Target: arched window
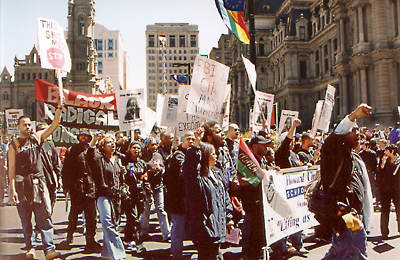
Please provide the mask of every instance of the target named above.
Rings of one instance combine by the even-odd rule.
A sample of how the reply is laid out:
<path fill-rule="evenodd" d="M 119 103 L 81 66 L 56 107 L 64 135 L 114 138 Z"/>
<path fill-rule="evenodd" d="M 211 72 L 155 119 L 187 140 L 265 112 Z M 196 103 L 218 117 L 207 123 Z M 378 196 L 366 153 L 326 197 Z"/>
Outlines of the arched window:
<path fill-rule="evenodd" d="M 85 23 L 83 18 L 80 18 L 79 21 L 78 30 L 78 34 L 81 35 L 85 35 Z"/>

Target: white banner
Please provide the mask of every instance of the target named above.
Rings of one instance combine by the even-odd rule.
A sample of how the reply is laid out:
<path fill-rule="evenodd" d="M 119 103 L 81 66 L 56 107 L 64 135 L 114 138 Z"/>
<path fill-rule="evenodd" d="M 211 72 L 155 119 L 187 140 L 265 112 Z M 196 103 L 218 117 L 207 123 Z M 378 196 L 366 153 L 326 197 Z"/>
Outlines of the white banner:
<path fill-rule="evenodd" d="M 273 108 L 274 99 L 274 95 L 272 94 L 265 93 L 260 91 L 256 91 L 255 94 L 255 98 L 253 110 L 253 124 L 252 122 L 253 131 L 259 131 L 262 129 L 263 123 L 263 113 L 266 120 L 266 126 L 268 130 L 270 129 L 270 125 Z"/>
<path fill-rule="evenodd" d="M 19 133 L 19 131 L 17 127 L 19 117 L 23 116 L 23 109 L 6 109 L 5 112 L 5 116 L 7 131 L 8 135 L 20 134 Z"/>
<path fill-rule="evenodd" d="M 64 35 L 64 29 L 54 20 L 42 18 L 38 18 L 38 28 L 37 32 L 38 44 L 38 49 L 41 61 L 41 67 L 48 69 L 58 69 L 62 71 L 70 72 L 71 68 L 71 60 L 69 50 Z"/>
<path fill-rule="evenodd" d="M 332 85 L 328 85 L 326 92 L 324 103 L 322 108 L 321 115 L 319 120 L 318 129 L 327 132 L 329 131 L 329 126 L 332 112 L 335 101 L 335 89 Z"/>
<path fill-rule="evenodd" d="M 219 121 L 219 114 L 222 108 L 223 102 L 221 102 L 226 96 L 228 90 L 226 86 L 229 73 L 229 67 L 203 56 L 198 55 L 195 60 L 191 85 L 191 90 L 188 97 L 187 112 L 190 114 L 200 116 L 198 117 Z"/>
<path fill-rule="evenodd" d="M 223 131 L 227 131 L 229 126 L 230 112 L 230 107 L 231 87 L 229 84 L 229 91 L 224 101 L 221 113 L 221 127 Z"/>
<path fill-rule="evenodd" d="M 279 124 L 279 130 L 278 134 L 280 135 L 285 132 L 288 132 L 292 125 L 292 123 L 294 119 L 298 118 L 299 112 L 297 111 L 286 110 L 282 110 L 280 119 Z"/>
<path fill-rule="evenodd" d="M 145 104 L 144 93 L 144 89 L 132 89 L 128 90 L 117 90 L 115 94 L 116 96 L 117 108 L 119 123 L 119 127 L 121 131 L 127 131 L 132 130 L 136 128 L 140 128 L 144 127 L 145 109 L 146 105 Z"/>
<path fill-rule="evenodd" d="M 188 131 L 193 131 L 200 127 L 201 125 L 200 117 L 186 113 L 186 109 L 188 101 L 189 94 L 191 87 L 189 86 L 182 86 L 182 84 L 179 88 L 178 110 L 178 117 L 176 127 L 176 135 L 178 136 L 182 136 Z"/>
<path fill-rule="evenodd" d="M 256 84 L 257 74 L 256 69 L 254 64 L 249 61 L 251 60 L 249 60 L 242 55 L 242 59 L 246 69 L 249 79 L 250 82 L 252 86 L 254 92 L 256 92 Z"/>
<path fill-rule="evenodd" d="M 320 118 L 323 105 L 324 101 L 323 100 L 319 100 L 316 105 L 315 111 L 313 117 L 312 123 L 311 136 L 314 137 L 315 137 L 317 130 L 317 126 L 318 128 Z"/>
<path fill-rule="evenodd" d="M 400 106 L 398 106 L 398 111 L 400 117 Z"/>
<path fill-rule="evenodd" d="M 300 167 L 290 168 L 278 171 L 268 171 L 262 181 L 263 204 L 267 246 L 268 246 L 281 239 L 295 233 L 312 227 L 318 224 L 314 217 L 313 213 L 309 212 L 307 204 L 304 195 L 305 187 L 316 178 L 319 170 L 319 166 L 315 166 L 311 168 L 305 167 Z"/>

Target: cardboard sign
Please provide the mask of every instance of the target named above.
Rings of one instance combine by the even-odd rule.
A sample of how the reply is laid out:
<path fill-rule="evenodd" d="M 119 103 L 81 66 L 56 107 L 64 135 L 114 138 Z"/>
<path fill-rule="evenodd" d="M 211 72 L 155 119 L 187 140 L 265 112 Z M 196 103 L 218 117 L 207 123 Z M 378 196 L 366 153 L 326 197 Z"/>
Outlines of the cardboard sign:
<path fill-rule="evenodd" d="M 201 126 L 201 122 L 199 117 L 194 115 L 190 115 L 190 114 L 186 112 L 186 109 L 188 101 L 189 93 L 192 87 L 188 86 L 180 86 L 179 89 L 178 103 L 177 114 L 177 124 L 175 125 L 176 131 L 176 135 L 178 136 L 182 136 L 188 131 L 193 131 L 197 129 Z"/>
<path fill-rule="evenodd" d="M 329 126 L 332 112 L 335 101 L 335 89 L 332 85 L 328 85 L 322 109 L 320 118 L 319 120 L 318 129 L 327 132 L 329 131 Z"/>
<path fill-rule="evenodd" d="M 262 130 L 263 124 L 263 117 L 267 121 L 266 124 L 267 129 L 270 129 L 270 125 L 273 107 L 274 99 L 274 95 L 272 94 L 265 93 L 260 91 L 256 91 L 255 94 L 255 98 L 253 110 L 253 124 L 252 122 L 253 131 L 258 131 Z"/>
<path fill-rule="evenodd" d="M 119 123 L 119 127 L 121 131 L 127 131 L 132 130 L 136 128 L 140 128 L 144 127 L 145 109 L 144 89 L 133 89 L 128 90 L 117 90 L 116 93 L 117 108 Z"/>
<path fill-rule="evenodd" d="M 320 118 L 323 105 L 324 101 L 323 100 L 319 100 L 316 105 L 316 106 L 313 118 L 312 125 L 311 133 L 310 133 L 312 137 L 315 137 L 317 130 L 317 126 L 318 128 Z"/>
<path fill-rule="evenodd" d="M 48 69 L 57 69 L 63 71 L 70 72 L 71 68 L 71 60 L 69 50 L 64 35 L 64 29 L 54 20 L 42 18 L 38 18 L 37 30 L 38 44 L 38 48 L 41 61 L 41 67 Z"/>
<path fill-rule="evenodd" d="M 7 133 L 8 135 L 12 135 L 19 134 L 19 131 L 17 127 L 18 123 L 18 119 L 22 116 L 23 116 L 23 109 L 6 109 L 5 112 L 6 125 L 7 129 Z"/>
<path fill-rule="evenodd" d="M 230 112 L 230 107 L 231 87 L 232 86 L 228 85 L 229 90 L 224 100 L 224 101 L 221 112 L 221 119 L 220 121 L 221 127 L 223 131 L 227 131 L 229 126 Z"/>
<path fill-rule="evenodd" d="M 219 114 L 222 108 L 223 102 L 221 102 L 226 96 L 228 90 L 226 86 L 229 72 L 229 67 L 203 56 L 198 55 L 195 60 L 191 85 L 191 90 L 188 97 L 187 112 L 190 114 L 199 116 L 199 117 L 217 121 L 220 119 Z"/>
<path fill-rule="evenodd" d="M 178 96 L 176 95 L 165 95 L 163 99 L 162 100 L 162 109 L 160 112 L 159 110 L 156 112 L 161 113 L 160 127 L 161 126 L 168 126 L 172 127 L 176 125 L 177 120 L 178 104 Z"/>
<path fill-rule="evenodd" d="M 319 171 L 319 166 L 315 166 L 311 168 L 305 167 L 297 167 L 285 169 L 278 172 L 272 171 L 268 171 L 262 180 L 262 190 L 264 214 L 264 218 L 267 246 L 268 246 L 281 239 L 290 235 L 312 227 L 318 224 L 314 217 L 314 214 L 309 211 L 307 202 L 304 196 L 305 189 L 316 177 Z"/>
<path fill-rule="evenodd" d="M 292 125 L 294 119 L 298 118 L 299 112 L 297 111 L 286 110 L 282 110 L 279 125 L 279 135 L 280 135 L 285 132 L 288 132 Z"/>

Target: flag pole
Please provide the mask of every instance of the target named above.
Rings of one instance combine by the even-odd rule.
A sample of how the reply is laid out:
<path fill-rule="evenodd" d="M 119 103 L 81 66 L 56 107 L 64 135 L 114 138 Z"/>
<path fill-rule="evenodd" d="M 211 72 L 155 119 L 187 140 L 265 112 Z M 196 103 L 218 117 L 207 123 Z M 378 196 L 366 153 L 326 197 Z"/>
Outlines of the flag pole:
<path fill-rule="evenodd" d="M 60 69 L 56 69 L 56 75 L 58 83 L 59 96 L 61 104 L 62 104 L 64 100 L 63 85 L 61 74 L 61 70 Z"/>

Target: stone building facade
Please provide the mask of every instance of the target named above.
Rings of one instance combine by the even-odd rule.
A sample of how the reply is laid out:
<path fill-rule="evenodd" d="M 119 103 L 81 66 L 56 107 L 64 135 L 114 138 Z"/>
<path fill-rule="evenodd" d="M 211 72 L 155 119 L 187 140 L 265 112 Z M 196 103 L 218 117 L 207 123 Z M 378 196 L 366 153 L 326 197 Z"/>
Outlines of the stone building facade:
<path fill-rule="evenodd" d="M 296 110 L 300 112 L 299 116 L 303 121 L 304 130 L 310 128 L 316 102 L 324 97 L 327 84 L 332 84 L 336 89 L 335 107 L 332 116 L 332 122 L 337 121 L 352 110 L 361 102 L 366 102 L 374 107 L 373 115 L 364 124 L 371 125 L 378 122 L 385 125 L 392 125 L 399 116 L 396 108 L 400 103 L 400 0 L 287 0 L 275 1 L 255 0 L 255 31 L 256 47 L 257 89 L 266 92 L 274 94 L 279 110 L 284 109 Z M 248 112 L 254 99 L 250 98 L 252 91 L 240 55 L 249 56 L 249 46 L 242 45 L 232 36 L 231 46 L 233 52 L 230 79 L 232 86 L 232 119 L 240 124 L 243 129 L 248 129 Z"/>

